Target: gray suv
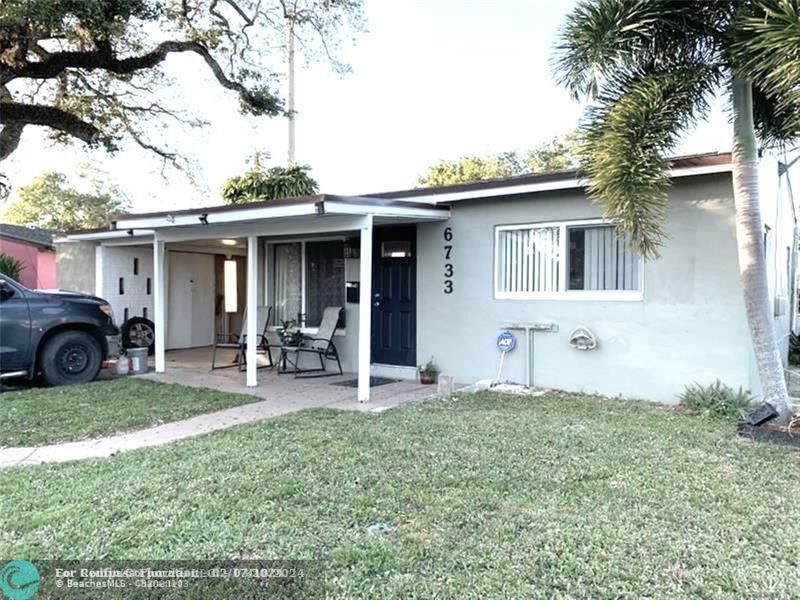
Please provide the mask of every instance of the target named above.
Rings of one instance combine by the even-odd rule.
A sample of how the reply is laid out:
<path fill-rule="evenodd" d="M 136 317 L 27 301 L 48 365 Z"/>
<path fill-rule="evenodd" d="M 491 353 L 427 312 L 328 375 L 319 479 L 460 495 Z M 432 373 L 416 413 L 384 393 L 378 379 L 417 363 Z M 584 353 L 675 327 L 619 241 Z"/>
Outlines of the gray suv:
<path fill-rule="evenodd" d="M 114 323 L 111 307 L 105 300 L 93 296 L 71 292 L 31 290 L 0 273 L 0 379 L 41 375 L 47 385 L 59 385 L 88 382 L 96 378 L 105 359 L 119 356 L 120 342 L 120 331 Z"/>

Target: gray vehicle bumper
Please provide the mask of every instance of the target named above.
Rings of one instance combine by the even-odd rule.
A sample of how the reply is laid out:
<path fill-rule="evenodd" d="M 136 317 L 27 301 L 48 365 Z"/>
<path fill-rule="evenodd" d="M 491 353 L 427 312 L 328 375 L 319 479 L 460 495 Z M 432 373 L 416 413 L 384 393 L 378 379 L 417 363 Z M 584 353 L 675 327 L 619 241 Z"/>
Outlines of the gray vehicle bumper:
<path fill-rule="evenodd" d="M 107 358 L 117 359 L 120 355 L 121 349 L 121 335 L 113 335 L 111 336 L 106 336 L 105 335 L 108 349 L 107 355 L 108 354 Z"/>

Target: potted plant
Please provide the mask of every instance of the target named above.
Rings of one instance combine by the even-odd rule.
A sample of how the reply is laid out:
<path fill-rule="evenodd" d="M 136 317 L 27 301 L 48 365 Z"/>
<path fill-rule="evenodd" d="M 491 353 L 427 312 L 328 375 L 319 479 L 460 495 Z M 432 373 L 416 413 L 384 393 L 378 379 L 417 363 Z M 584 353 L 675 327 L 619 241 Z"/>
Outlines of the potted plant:
<path fill-rule="evenodd" d="M 439 369 L 435 362 L 433 357 L 431 357 L 428 362 L 418 367 L 420 382 L 424 384 L 431 384 L 435 383 L 439 372 Z"/>
<path fill-rule="evenodd" d="M 301 332 L 296 328 L 297 322 L 291 318 L 290 320 L 283 320 L 280 327 L 277 330 L 283 345 L 288 346 L 299 346 L 301 339 Z"/>

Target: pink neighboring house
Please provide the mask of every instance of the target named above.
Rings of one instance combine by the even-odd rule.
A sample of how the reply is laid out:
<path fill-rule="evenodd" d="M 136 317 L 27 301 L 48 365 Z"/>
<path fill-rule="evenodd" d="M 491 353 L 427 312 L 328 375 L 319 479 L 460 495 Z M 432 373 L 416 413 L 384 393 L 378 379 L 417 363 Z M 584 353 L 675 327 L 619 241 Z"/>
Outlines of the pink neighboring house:
<path fill-rule="evenodd" d="M 13 256 L 23 264 L 23 268 L 20 274 L 20 283 L 27 287 L 35 289 L 52 289 L 56 287 L 56 263 L 52 232 L 44 230 L 0 223 L 0 252 Z"/>

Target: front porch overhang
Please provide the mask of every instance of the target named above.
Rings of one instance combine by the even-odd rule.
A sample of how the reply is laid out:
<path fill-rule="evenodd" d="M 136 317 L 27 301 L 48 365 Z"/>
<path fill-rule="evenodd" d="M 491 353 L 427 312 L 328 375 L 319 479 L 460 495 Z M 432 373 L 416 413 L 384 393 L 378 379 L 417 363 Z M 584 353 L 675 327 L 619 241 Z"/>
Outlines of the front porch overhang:
<path fill-rule="evenodd" d="M 137 215 L 124 215 L 114 220 L 114 229 L 128 231 L 155 230 L 162 234 L 171 231 L 180 231 L 186 235 L 191 229 L 198 235 L 208 237 L 210 227 L 221 229 L 234 224 L 239 232 L 242 225 L 248 231 L 260 231 L 266 226 L 275 225 L 274 229 L 291 225 L 303 227 L 317 221 L 319 228 L 328 219 L 372 215 L 377 225 L 383 222 L 411 222 L 444 220 L 450 217 L 450 209 L 446 206 L 435 206 L 430 204 L 357 197 L 322 195 L 302 198 L 256 202 L 242 205 L 233 205 Z"/>
<path fill-rule="evenodd" d="M 166 371 L 165 347 L 166 317 L 166 261 L 167 244 L 219 238 L 245 238 L 247 242 L 247 282 L 246 305 L 255 308 L 258 302 L 259 278 L 259 237 L 281 237 L 339 232 L 358 232 L 360 239 L 360 266 L 358 348 L 358 401 L 369 401 L 370 389 L 373 228 L 380 225 L 444 221 L 450 218 L 450 206 L 370 198 L 323 195 L 304 198 L 258 202 L 237 206 L 223 206 L 144 214 L 119 216 L 107 232 L 72 233 L 66 237 L 71 240 L 95 241 L 101 244 L 139 243 L 153 244 L 153 289 L 155 340 L 155 364 L 157 373 Z M 247 386 L 257 386 L 257 310 L 248 310 L 246 324 Z"/>

